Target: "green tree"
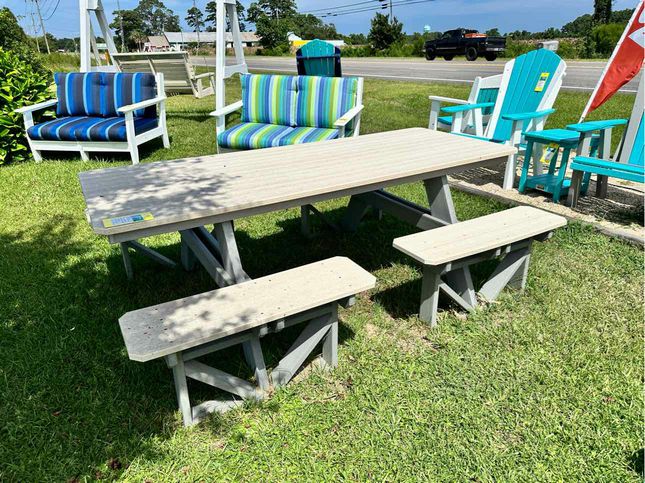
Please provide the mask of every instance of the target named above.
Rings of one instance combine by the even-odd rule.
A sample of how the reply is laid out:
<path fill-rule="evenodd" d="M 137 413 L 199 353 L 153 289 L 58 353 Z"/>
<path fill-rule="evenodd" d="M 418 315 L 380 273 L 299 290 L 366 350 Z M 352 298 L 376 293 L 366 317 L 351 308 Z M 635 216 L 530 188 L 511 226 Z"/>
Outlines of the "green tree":
<path fill-rule="evenodd" d="M 208 2 L 205 8 L 206 15 L 205 19 L 205 23 L 208 25 L 207 30 L 212 32 L 216 31 L 216 24 L 217 2 L 213 0 Z M 240 31 L 246 31 L 246 26 L 244 22 L 245 18 L 245 9 L 243 4 L 238 0 L 237 0 L 236 4 L 236 8 L 238 19 Z M 230 30 L 230 22 L 227 15 L 226 19 L 227 25 L 227 29 Z"/>
<path fill-rule="evenodd" d="M 388 48 L 392 45 L 403 40 L 404 35 L 402 31 L 403 25 L 394 17 L 392 24 L 389 20 L 389 16 L 377 12 L 371 22 L 371 28 L 368 37 L 368 39 L 372 46 L 376 50 L 384 50 Z"/>
<path fill-rule="evenodd" d="M 147 35 L 159 35 L 166 31 L 180 31 L 179 18 L 171 9 L 167 8 L 161 0 L 140 0 L 138 5 L 134 10 L 141 18 L 144 27 L 143 32 Z"/>
<path fill-rule="evenodd" d="M 193 28 L 193 32 L 200 32 L 203 30 L 204 22 L 203 18 L 204 16 L 202 11 L 198 7 L 194 6 L 187 10 L 187 15 L 185 19 L 188 25 Z"/>
<path fill-rule="evenodd" d="M 367 44 L 367 38 L 364 33 L 360 33 L 356 34 L 355 33 L 344 36 L 344 38 L 345 42 L 350 45 L 363 45 Z"/>
<path fill-rule="evenodd" d="M 287 35 L 293 25 L 293 18 L 297 12 L 296 5 L 294 0 L 259 0 L 250 5 L 247 11 L 247 19 L 255 24 L 257 33 L 260 38 L 260 42 L 263 47 L 269 49 L 281 48 L 286 49 L 288 46 Z"/>
<path fill-rule="evenodd" d="M 625 27 L 624 24 L 611 23 L 611 24 L 600 25 L 592 30 L 591 37 L 594 43 L 596 52 L 605 55 L 611 54 L 622 34 Z"/>
<path fill-rule="evenodd" d="M 612 0 L 594 0 L 594 13 L 593 17 L 596 24 L 606 24 L 610 22 L 612 13 Z"/>
<path fill-rule="evenodd" d="M 314 38 L 331 40 L 340 39 L 341 37 L 336 30 L 335 25 L 325 23 L 319 18 L 310 14 L 298 14 L 292 17 L 292 25 L 290 29 L 292 31 L 303 39 L 314 39 Z"/>
<path fill-rule="evenodd" d="M 584 37 L 590 33 L 593 27 L 593 16 L 590 14 L 584 14 L 569 22 L 562 27 L 562 32 L 563 36 L 568 37 Z"/>
<path fill-rule="evenodd" d="M 497 28 L 494 28 L 490 29 L 485 32 L 487 36 L 499 36 L 501 35 L 499 29 Z"/>
<path fill-rule="evenodd" d="M 144 33 L 147 29 L 140 15 L 134 10 L 118 10 L 113 12 L 114 19 L 110 26 L 118 38 L 114 40 L 116 44 L 120 49 L 122 36 L 125 34 L 124 44 L 128 50 L 137 49 L 137 44 L 132 35 L 135 32 Z M 123 27 L 123 32 L 121 32 L 121 24 Z"/>
<path fill-rule="evenodd" d="M 13 50 L 21 57 L 27 57 L 33 54 L 35 47 L 31 39 L 28 37 L 20 26 L 15 16 L 9 8 L 4 7 L 0 9 L 0 47 L 6 50 Z"/>
<path fill-rule="evenodd" d="M 631 18 L 634 12 L 634 9 L 625 9 L 621 10 L 613 11 L 611 14 L 610 23 L 622 23 L 627 24 Z"/>

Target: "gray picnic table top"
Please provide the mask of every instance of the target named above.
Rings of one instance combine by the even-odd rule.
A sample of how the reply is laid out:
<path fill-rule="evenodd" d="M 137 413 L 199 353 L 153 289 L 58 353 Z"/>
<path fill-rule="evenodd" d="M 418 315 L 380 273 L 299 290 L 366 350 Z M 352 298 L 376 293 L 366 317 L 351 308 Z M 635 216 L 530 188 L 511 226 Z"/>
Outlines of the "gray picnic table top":
<path fill-rule="evenodd" d="M 502 162 L 517 150 L 512 147 L 421 128 L 410 128 L 330 141 L 191 158 L 82 172 L 79 177 L 87 208 L 86 213 L 94 233 L 107 236 L 111 243 L 124 242 L 152 235 L 192 229 L 209 224 L 225 223 L 246 216 L 305 205 L 325 200 L 371 192 L 399 184 L 442 177 L 472 168 Z M 141 221 L 119 224 L 118 218 L 131 216 Z"/>

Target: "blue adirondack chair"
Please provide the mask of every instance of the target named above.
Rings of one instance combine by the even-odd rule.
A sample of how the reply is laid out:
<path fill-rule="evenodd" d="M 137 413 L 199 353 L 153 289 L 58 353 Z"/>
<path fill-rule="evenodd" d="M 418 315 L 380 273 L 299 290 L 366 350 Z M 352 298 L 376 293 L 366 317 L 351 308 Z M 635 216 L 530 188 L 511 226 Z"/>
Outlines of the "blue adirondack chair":
<path fill-rule="evenodd" d="M 329 43 L 318 39 L 313 39 L 297 50 L 296 55 L 298 75 L 307 75 L 329 77 L 342 77 L 341 64 L 341 56 L 340 49 Z"/>
<path fill-rule="evenodd" d="M 522 132 L 542 129 L 549 115 L 554 112 L 553 104 L 561 87 L 567 64 L 554 52 L 543 49 L 538 49 L 518 57 L 506 63 L 503 73 L 498 95 L 495 102 L 483 102 L 443 107 L 442 111 L 453 116 L 451 129 L 452 133 L 500 143 L 504 143 L 520 148 L 522 144 Z M 483 131 L 483 135 L 470 134 L 463 131 L 465 114 L 471 112 L 475 124 L 482 125 L 482 110 L 493 108 L 488 124 Z M 512 189 L 514 181 L 516 166 L 516 155 L 511 155 L 506 166 L 503 185 L 504 189 Z"/>
<path fill-rule="evenodd" d="M 573 208 L 577 205 L 579 195 L 585 195 L 589 177 L 594 173 L 597 177 L 597 184 L 596 197 L 606 197 L 607 181 L 609 177 L 631 181 L 645 183 L 644 151 L 645 139 L 644 111 L 645 93 L 645 82 L 641 79 L 632 112 L 614 160 L 609 160 L 610 134 L 612 128 L 625 123 L 625 120 L 619 119 L 600 121 L 592 121 L 569 125 L 567 128 L 580 134 L 580 142 L 579 155 L 574 158 L 571 164 L 572 176 L 568 199 Z M 600 138 L 599 157 L 589 156 L 587 147 L 590 143 L 591 136 L 596 132 L 600 132 Z"/>

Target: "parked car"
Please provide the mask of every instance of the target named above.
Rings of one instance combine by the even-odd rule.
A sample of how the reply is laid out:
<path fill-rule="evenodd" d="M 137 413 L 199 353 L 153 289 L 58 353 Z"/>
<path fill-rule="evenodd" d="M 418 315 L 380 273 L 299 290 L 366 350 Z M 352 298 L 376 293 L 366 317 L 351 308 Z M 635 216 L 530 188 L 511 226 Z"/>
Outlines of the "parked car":
<path fill-rule="evenodd" d="M 467 60 L 472 61 L 476 60 L 479 56 L 483 56 L 489 61 L 495 60 L 498 56 L 504 52 L 506 44 L 506 37 L 495 37 L 480 33 L 476 30 L 462 29 L 455 29 L 443 33 L 439 39 L 426 41 L 424 46 L 425 56 L 427 60 L 433 60 L 437 57 L 442 57 L 448 61 L 453 59 L 455 55 L 465 55 Z"/>

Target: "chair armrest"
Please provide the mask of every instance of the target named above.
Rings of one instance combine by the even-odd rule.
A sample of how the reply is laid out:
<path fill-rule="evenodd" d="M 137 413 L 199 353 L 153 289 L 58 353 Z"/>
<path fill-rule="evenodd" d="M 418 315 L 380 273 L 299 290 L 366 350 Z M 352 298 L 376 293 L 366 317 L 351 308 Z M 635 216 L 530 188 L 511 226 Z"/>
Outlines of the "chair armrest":
<path fill-rule="evenodd" d="M 567 125 L 567 130 L 568 129 L 582 133 L 586 133 L 598 130 L 602 130 L 612 128 L 618 126 L 627 124 L 627 119 L 613 119 L 611 120 L 590 121 L 581 123 Z"/>
<path fill-rule="evenodd" d="M 339 128 L 344 127 L 362 111 L 364 107 L 363 105 L 359 105 L 352 108 L 346 112 L 339 118 L 335 121 L 334 126 Z"/>
<path fill-rule="evenodd" d="M 224 116 L 233 112 L 243 107 L 243 101 L 241 100 L 234 103 L 228 105 L 220 109 L 210 112 L 209 115 L 216 117 Z"/>
<path fill-rule="evenodd" d="M 544 117 L 553 113 L 556 109 L 547 109 L 541 111 L 521 113 L 502 115 L 502 119 L 514 121 L 520 121 Z"/>
<path fill-rule="evenodd" d="M 495 104 L 492 102 L 483 102 L 485 103 L 467 104 L 445 107 L 440 110 L 447 113 L 454 113 L 486 108 L 489 107 L 493 107 Z"/>
<path fill-rule="evenodd" d="M 146 100 L 133 104 L 124 106 L 119 108 L 118 112 L 122 113 L 126 113 L 131 112 L 135 110 L 142 109 L 154 105 L 161 103 L 167 99 L 164 95 L 156 98 Z"/>
<path fill-rule="evenodd" d="M 462 104 L 468 104 L 469 101 L 467 100 L 455 98 L 446 97 L 442 96 L 436 96 L 432 95 L 427 98 L 432 101 L 436 101 L 448 103 L 464 105 Z"/>
<path fill-rule="evenodd" d="M 59 101 L 56 99 L 51 99 L 46 101 L 45 101 L 32 105 L 28 106 L 24 106 L 20 108 L 14 110 L 14 112 L 22 114 L 29 112 L 33 112 L 51 107 L 55 106 Z"/>
<path fill-rule="evenodd" d="M 200 74 L 195 76 L 195 79 L 201 79 L 214 76 L 216 74 L 213 72 L 205 72 L 207 73 Z"/>

